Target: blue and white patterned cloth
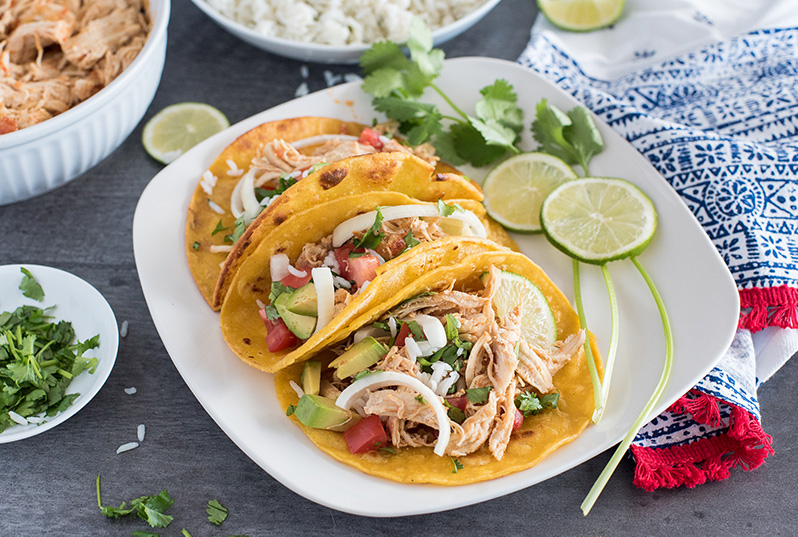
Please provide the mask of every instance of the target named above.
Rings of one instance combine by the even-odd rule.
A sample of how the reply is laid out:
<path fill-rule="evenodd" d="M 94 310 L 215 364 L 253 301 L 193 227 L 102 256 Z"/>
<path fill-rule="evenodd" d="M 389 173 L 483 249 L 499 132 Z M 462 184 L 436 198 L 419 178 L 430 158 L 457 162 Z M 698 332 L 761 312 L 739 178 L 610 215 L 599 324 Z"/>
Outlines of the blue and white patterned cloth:
<path fill-rule="evenodd" d="M 769 437 L 761 430 L 756 388 L 798 350 L 798 92 L 798 28 L 774 28 L 775 21 L 785 22 L 789 7 L 785 1 L 734 7 L 681 0 L 642 0 L 628 2 L 626 14 L 614 27 L 589 34 L 567 34 L 539 20 L 518 63 L 537 71 L 579 100 L 640 151 L 667 180 L 702 225 L 728 266 L 740 289 L 743 314 L 732 348 L 697 387 L 640 431 L 631 449 L 637 460 L 636 484 L 648 489 L 696 484 L 726 477 L 730 468 L 740 465 L 748 469 L 758 466 L 772 450 Z M 739 27 L 739 19 L 763 24 L 759 30 Z"/>

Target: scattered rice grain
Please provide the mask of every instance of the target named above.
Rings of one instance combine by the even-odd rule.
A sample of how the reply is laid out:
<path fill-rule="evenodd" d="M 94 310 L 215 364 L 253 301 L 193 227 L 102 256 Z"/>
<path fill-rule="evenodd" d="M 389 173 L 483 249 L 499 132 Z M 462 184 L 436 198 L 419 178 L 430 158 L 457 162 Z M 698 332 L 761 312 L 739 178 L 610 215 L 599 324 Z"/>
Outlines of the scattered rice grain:
<path fill-rule="evenodd" d="M 19 414 L 13 411 L 9 411 L 8 413 L 11 420 L 20 425 L 26 425 L 29 423 L 27 419 Z"/>
<path fill-rule="evenodd" d="M 309 76 L 309 69 L 307 65 L 302 65 L 300 68 L 300 73 L 303 79 L 307 79 Z"/>
<path fill-rule="evenodd" d="M 116 451 L 117 454 L 119 454 L 136 448 L 140 446 L 138 442 L 129 442 L 118 447 Z"/>
<path fill-rule="evenodd" d="M 45 422 L 45 417 L 43 416 L 30 416 L 26 418 L 28 422 L 34 424 L 39 424 Z"/>
<path fill-rule="evenodd" d="M 295 97 L 300 97 L 308 94 L 309 92 L 309 88 L 307 82 L 303 81 L 297 88 L 295 91 Z"/>
<path fill-rule="evenodd" d="M 120 337 L 125 338 L 128 334 L 129 327 L 129 323 L 126 319 L 121 323 L 120 332 Z"/>
<path fill-rule="evenodd" d="M 144 441 L 146 429 L 144 424 L 139 424 L 137 427 L 137 437 L 140 443 Z"/>
<path fill-rule="evenodd" d="M 124 389 L 124 392 L 129 395 L 135 394 L 137 392 L 137 388 L 135 387 L 129 387 Z"/>
<path fill-rule="evenodd" d="M 362 77 L 354 73 L 347 73 L 343 75 L 343 77 L 344 81 L 349 83 L 350 82 L 357 82 L 362 81 Z"/>
<path fill-rule="evenodd" d="M 212 200 L 208 199 L 208 203 L 211 209 L 218 214 L 225 214 L 225 212 L 223 208 L 222 208 L 216 203 Z"/>

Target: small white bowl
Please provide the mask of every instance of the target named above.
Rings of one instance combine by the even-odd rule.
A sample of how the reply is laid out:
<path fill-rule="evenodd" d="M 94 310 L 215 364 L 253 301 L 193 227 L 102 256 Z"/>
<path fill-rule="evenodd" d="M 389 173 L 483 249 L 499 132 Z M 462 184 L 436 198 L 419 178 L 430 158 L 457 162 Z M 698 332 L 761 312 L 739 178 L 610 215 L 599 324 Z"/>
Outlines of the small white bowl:
<path fill-rule="evenodd" d="M 34 265 L 5 265 L 0 267 L 0 312 L 13 310 L 22 305 L 30 305 L 42 308 L 56 306 L 49 314 L 56 320 L 65 320 L 71 322 L 78 341 L 84 341 L 99 333 L 99 347 L 86 352 L 86 356 L 99 358 L 95 373 L 83 372 L 74 378 L 65 392 L 81 394 L 66 410 L 52 417 L 45 417 L 43 422 L 38 424 L 16 425 L 6 428 L 0 435 L 0 444 L 24 439 L 44 432 L 67 420 L 81 409 L 97 394 L 108 378 L 115 363 L 119 341 L 119 335 L 115 316 L 110 306 L 101 294 L 91 285 L 73 274 L 50 267 Z M 23 277 L 20 267 L 28 269 L 45 292 L 44 300 L 40 302 L 24 297 L 18 287 Z"/>
<path fill-rule="evenodd" d="M 153 26 L 147 42 L 130 66 L 107 86 L 85 101 L 62 113 L 39 124 L 0 136 L 0 206 L 36 196 L 57 188 L 84 173 L 111 154 L 130 134 L 143 117 L 153 98 L 163 71 L 167 40 L 167 28 L 170 15 L 170 0 L 149 0 L 149 12 Z"/>
<path fill-rule="evenodd" d="M 337 63 L 348 64 L 357 63 L 362 53 L 369 49 L 371 45 L 334 45 L 307 43 L 263 35 L 255 30 L 223 15 L 203 0 L 192 0 L 194 4 L 219 25 L 226 30 L 240 39 L 258 48 L 274 54 L 302 61 L 325 63 Z M 432 32 L 434 45 L 437 46 L 464 32 L 480 20 L 492 9 L 498 4 L 500 0 L 488 0 L 465 16 Z"/>

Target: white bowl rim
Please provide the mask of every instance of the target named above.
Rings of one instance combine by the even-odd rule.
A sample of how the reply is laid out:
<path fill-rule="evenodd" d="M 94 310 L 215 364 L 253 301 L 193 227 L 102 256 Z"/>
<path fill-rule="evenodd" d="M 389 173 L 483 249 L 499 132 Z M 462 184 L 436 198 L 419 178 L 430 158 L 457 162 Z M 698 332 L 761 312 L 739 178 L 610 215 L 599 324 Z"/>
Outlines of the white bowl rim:
<path fill-rule="evenodd" d="M 269 36 L 256 31 L 245 25 L 226 16 L 211 6 L 204 0 L 192 0 L 192 2 L 212 19 L 225 26 L 229 26 L 253 40 L 270 42 L 283 47 L 294 48 L 314 52 L 324 52 L 334 55 L 357 52 L 364 52 L 370 48 L 372 44 L 332 45 L 298 41 L 274 36 Z M 466 15 L 444 26 L 432 31 L 433 41 L 436 43 L 454 27 L 466 24 L 470 21 L 481 18 L 502 0 L 485 0 L 482 4 Z"/>
<path fill-rule="evenodd" d="M 171 9 L 171 0 L 146 0 L 146 4 L 155 4 L 159 6 L 151 31 L 143 48 L 131 64 L 122 73 L 94 95 L 62 113 L 35 125 L 9 133 L 0 136 L 0 151 L 27 143 L 33 140 L 37 140 L 54 133 L 76 122 L 89 115 L 109 101 L 119 92 L 128 79 L 134 79 L 156 51 L 157 42 L 166 37 L 167 30 Z"/>

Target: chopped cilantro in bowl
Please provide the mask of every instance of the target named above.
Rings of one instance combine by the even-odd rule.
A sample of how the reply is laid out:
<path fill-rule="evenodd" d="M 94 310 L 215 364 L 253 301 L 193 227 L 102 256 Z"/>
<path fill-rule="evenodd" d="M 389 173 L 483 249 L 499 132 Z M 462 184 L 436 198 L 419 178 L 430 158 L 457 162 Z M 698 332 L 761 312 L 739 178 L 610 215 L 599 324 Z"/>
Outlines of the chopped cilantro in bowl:
<path fill-rule="evenodd" d="M 119 335 L 113 311 L 99 292 L 83 280 L 71 274 L 54 268 L 31 265 L 0 265 L 0 443 L 10 442 L 41 433 L 64 421 L 83 407 L 99 390 L 109 375 L 115 361 Z"/>

